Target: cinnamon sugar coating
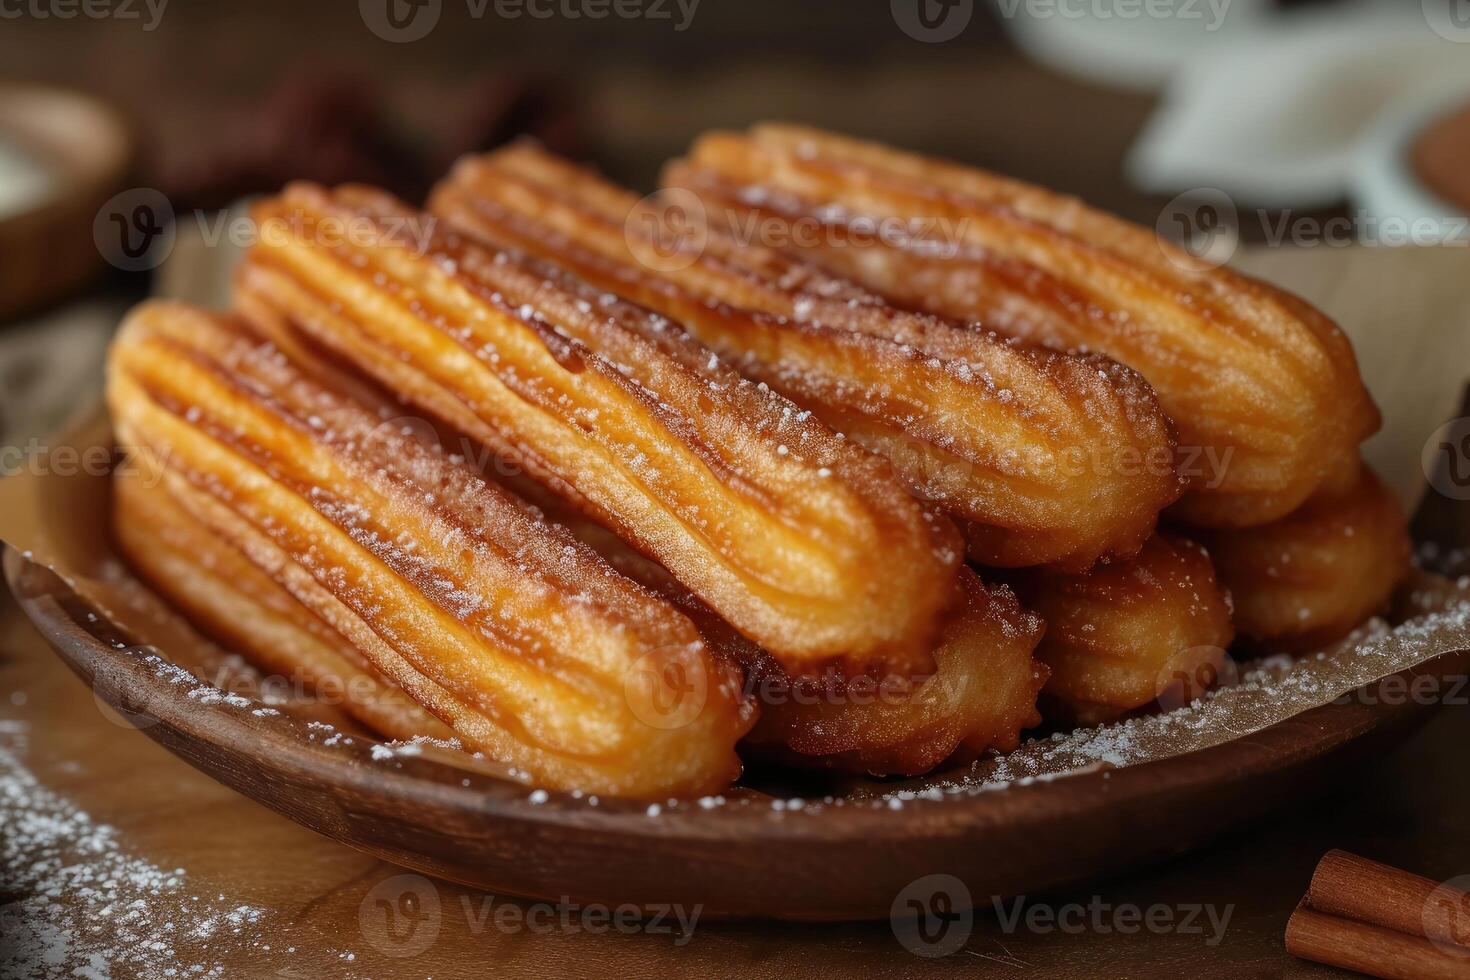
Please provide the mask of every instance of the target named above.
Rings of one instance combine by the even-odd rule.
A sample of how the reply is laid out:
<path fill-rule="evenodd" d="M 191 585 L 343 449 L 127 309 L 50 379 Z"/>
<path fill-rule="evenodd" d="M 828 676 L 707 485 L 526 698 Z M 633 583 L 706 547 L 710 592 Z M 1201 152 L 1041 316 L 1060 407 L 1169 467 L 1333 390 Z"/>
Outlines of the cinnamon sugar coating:
<path fill-rule="evenodd" d="M 109 360 L 108 400 L 120 444 L 162 462 L 159 486 L 121 488 L 124 497 L 145 492 L 181 511 L 290 593 L 302 610 L 277 611 L 300 629 L 313 616 L 347 642 L 372 674 L 395 686 L 454 732 L 466 747 L 524 771 L 543 786 L 653 798 L 718 791 L 739 774 L 734 745 L 752 720 L 732 669 L 712 653 L 688 618 L 610 568 L 593 552 L 481 477 L 422 433 L 377 411 L 311 372 L 241 322 L 176 304 L 155 302 L 133 311 L 114 343 Z M 188 571 L 181 565 L 163 569 L 147 553 L 148 539 L 123 535 L 122 546 L 156 576 L 176 580 Z M 280 656 L 265 631 L 238 639 L 258 657 Z M 696 697 L 679 707 L 691 683 Z"/>
<path fill-rule="evenodd" d="M 1355 479 L 1345 487 L 1327 487 L 1286 518 L 1259 527 L 1214 532 L 1204 535 L 1222 582 L 1230 589 L 1236 605 L 1235 621 L 1241 634 L 1262 647 L 1274 650 L 1314 650 L 1339 638 L 1370 617 L 1386 610 L 1396 586 L 1409 571 L 1411 546 L 1402 511 L 1394 495 L 1367 466 L 1358 463 Z"/>
<path fill-rule="evenodd" d="M 962 526 L 972 559 L 998 567 L 1053 563 L 1079 572 L 1103 557 L 1127 557 L 1152 533 L 1159 512 L 1183 491 L 1176 469 L 1172 428 L 1143 379 L 1108 359 L 1027 348 L 937 317 L 898 310 L 868 292 L 710 225 L 660 229 L 665 212 L 588 172 L 525 143 L 484 156 L 463 159 L 431 196 L 430 209 L 459 229 L 501 247 L 521 249 L 572 268 L 579 276 L 676 319 L 745 374 L 779 390 L 849 437 L 887 457 L 913 493 L 949 513 Z"/>
<path fill-rule="evenodd" d="M 1019 575 L 1014 583 L 1023 603 L 1046 622 L 1046 632 L 1036 654 L 1052 671 L 1043 695 L 1044 713 L 1055 720 L 1094 725 L 1148 706 L 1177 686 L 1182 678 L 1192 683 L 1192 695 L 1216 680 L 1226 664 L 1226 651 L 1234 639 L 1230 600 L 1218 582 L 1208 554 L 1200 544 L 1162 532 L 1154 536 L 1133 560 L 1099 567 L 1079 577 L 1038 571 Z"/>
<path fill-rule="evenodd" d="M 857 672 L 875 664 L 901 671 L 928 669 L 930 644 L 963 551 L 953 524 L 911 498 L 883 461 L 842 438 L 777 394 L 743 378 L 669 320 L 596 289 L 555 266 L 483 247 L 432 227 L 433 220 L 371 189 L 295 186 L 255 208 L 260 234 L 236 286 L 246 310 L 273 310 L 325 347 L 418 407 L 491 448 L 505 460 L 582 506 L 669 571 L 735 626 L 799 672 L 835 664 Z"/>
<path fill-rule="evenodd" d="M 978 322 L 984 328 L 1061 349 L 1098 350 L 1137 370 L 1154 386 L 1189 458 L 1209 464 L 1185 468 L 1194 483 L 1175 511 L 1188 524 L 1227 527 L 1253 526 L 1281 518 L 1301 505 L 1327 477 L 1329 468 L 1379 427 L 1379 413 L 1363 386 L 1351 346 L 1339 327 L 1304 301 L 1252 278 L 1201 262 L 1148 230 L 1094 210 L 1071 198 L 997 175 L 799 126 L 765 124 L 743 134 L 709 133 L 666 171 L 664 184 L 696 193 L 712 216 L 769 221 L 786 230 L 791 251 L 909 307 Z"/>

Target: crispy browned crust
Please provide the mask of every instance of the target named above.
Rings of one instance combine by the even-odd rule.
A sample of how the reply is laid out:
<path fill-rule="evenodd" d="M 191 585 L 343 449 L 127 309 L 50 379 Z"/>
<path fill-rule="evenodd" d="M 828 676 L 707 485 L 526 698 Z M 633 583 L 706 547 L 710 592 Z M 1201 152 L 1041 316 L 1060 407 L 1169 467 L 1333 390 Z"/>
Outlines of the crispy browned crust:
<path fill-rule="evenodd" d="M 325 348 L 584 507 L 642 551 L 657 559 L 721 615 L 799 672 L 837 663 L 857 673 L 875 664 L 901 671 L 927 669 L 929 648 L 962 551 L 952 524 L 911 499 L 885 462 L 835 435 L 780 396 L 743 379 L 671 322 L 586 285 L 562 270 L 484 248 L 421 224 L 428 219 L 379 192 L 298 185 L 256 207 L 261 242 L 250 253 L 237 286 L 249 309 L 274 309 Z"/>
<path fill-rule="evenodd" d="M 736 631 L 657 563 L 642 555 L 584 511 L 523 474 L 498 471 L 491 479 L 597 552 L 614 569 L 663 598 L 694 621 L 708 645 L 726 661 L 747 670 L 746 692 L 756 705 L 767 704 L 778 720 L 745 742 L 751 752 L 797 765 L 879 775 L 918 774 L 945 760 L 966 760 L 991 749 L 1005 750 L 1017 744 L 1021 730 L 1039 722 L 1034 703 L 1046 671 L 1030 654 L 1040 634 L 1039 621 L 1022 613 L 1007 587 L 982 585 L 971 571 L 961 570 L 962 594 L 946 617 L 934 655 L 935 673 L 916 682 L 894 675 L 878 681 L 863 677 L 848 685 L 832 674 L 808 681 L 791 679 L 771 656 Z M 264 315 L 273 342 L 295 351 L 302 340 L 284 321 Z M 372 401 L 378 394 L 371 389 L 356 391 L 358 400 L 377 405 L 380 415 L 393 412 L 392 403 Z M 834 706 L 811 708 L 798 700 L 816 689 Z M 335 386 L 352 386 L 353 376 L 332 373 Z M 312 356 L 298 350 L 297 359 Z M 329 370 L 318 363 L 316 373 Z"/>
<path fill-rule="evenodd" d="M 1409 570 L 1411 546 L 1402 511 L 1394 494 L 1361 462 L 1354 481 L 1345 487 L 1325 488 L 1288 517 L 1264 526 L 1212 533 L 1204 536 L 1223 583 L 1228 587 L 1236 603 L 1235 621 L 1241 634 L 1266 649 L 1293 651 L 1314 649 L 1329 644 L 1388 607 L 1394 590 Z"/>
<path fill-rule="evenodd" d="M 447 740 L 454 732 L 375 671 L 362 654 L 261 569 L 190 514 L 188 507 L 174 498 L 167 484 L 152 486 L 143 478 L 117 478 L 113 488 L 113 524 L 115 541 L 133 569 L 203 631 L 249 659 L 270 677 L 302 682 L 303 692 L 340 700 L 340 706 L 368 728 L 391 739 L 409 739 L 420 736 Z"/>
<path fill-rule="evenodd" d="M 895 677 L 846 680 L 837 677 L 790 679 L 769 657 L 754 663 L 746 686 L 761 707 L 761 716 L 745 743 L 755 753 L 790 765 L 880 776 L 924 774 L 943 763 L 966 764 L 989 750 L 1008 751 L 1018 746 L 1022 731 L 1041 722 L 1035 703 L 1049 671 L 1032 656 L 1044 628 L 1039 618 L 1021 609 L 1012 590 L 1003 585 L 987 585 L 967 569 L 960 582 L 963 598 L 947 621 L 935 653 L 936 670 L 930 677 L 912 680 Z"/>
<path fill-rule="evenodd" d="M 899 311 L 862 289 L 705 225 L 685 229 L 691 240 L 680 248 L 661 252 L 660 209 L 580 168 L 523 142 L 490 155 L 463 159 L 430 197 L 433 213 L 486 242 L 546 257 L 589 281 L 672 317 L 746 374 L 786 394 L 835 428 L 887 457 L 914 493 L 951 513 L 965 531 L 972 559 L 995 566 L 1058 564 L 1079 572 L 1101 558 L 1133 555 L 1154 529 L 1158 513 L 1181 493 L 1171 427 L 1144 380 L 1106 358 L 1029 349 L 931 316 Z"/>
<path fill-rule="evenodd" d="M 1035 703 L 1048 670 L 1031 655 L 1044 629 L 1038 618 L 1022 610 L 1009 587 L 983 583 L 973 571 L 962 568 L 956 586 L 960 593 L 946 616 L 934 654 L 935 671 L 919 679 L 894 675 L 845 678 L 832 671 L 818 677 L 791 678 L 773 657 L 735 631 L 659 565 L 638 554 L 600 524 L 534 482 L 516 475 L 502 478 L 522 498 L 598 552 L 615 569 L 654 592 L 692 618 L 711 647 L 729 662 L 740 664 L 746 673 L 745 692 L 759 710 L 761 719 L 742 744 L 744 754 L 799 767 L 869 775 L 918 775 L 944 762 L 965 763 L 990 750 L 1006 751 L 1017 746 L 1022 731 L 1040 722 Z"/>
<path fill-rule="evenodd" d="M 1083 576 L 1065 576 L 1041 572 L 1018 575 L 1015 584 L 1023 603 L 1046 622 L 1046 632 L 1036 654 L 1052 671 L 1041 701 L 1048 719 L 1094 725 L 1150 705 L 1176 682 L 1181 668 L 1200 678 L 1213 669 L 1217 675 L 1234 636 L 1229 597 L 1218 583 L 1206 549 L 1191 541 L 1161 533 L 1152 538 L 1133 560 L 1100 567 Z"/>
<path fill-rule="evenodd" d="M 397 419 L 386 419 L 341 391 L 312 378 L 241 323 L 176 304 L 150 302 L 129 316 L 110 352 L 108 400 L 120 444 L 160 461 L 168 500 L 247 559 L 347 641 L 369 665 L 448 726 L 467 747 L 521 770 L 546 786 L 642 797 L 695 794 L 723 788 L 740 770 L 733 746 L 751 720 L 734 678 L 685 616 L 606 566 L 598 557 Z M 694 710 L 677 710 L 691 676 L 699 697 Z"/>
<path fill-rule="evenodd" d="M 1196 483 L 1177 507 L 1182 520 L 1207 526 L 1252 526 L 1272 521 L 1294 510 L 1323 482 L 1329 468 L 1378 427 L 1380 416 L 1363 386 L 1350 344 L 1334 323 L 1300 299 L 1228 269 L 1208 267 L 1150 232 L 1043 189 L 981 171 L 801 127 L 766 124 L 744 134 L 710 133 L 665 172 L 665 185 L 695 192 L 713 215 L 739 218 L 753 214 L 791 229 L 804 225 L 816 230 L 793 240 L 792 250 L 901 304 L 978 322 L 988 329 L 1059 348 L 1098 350 L 1140 371 L 1157 390 L 1186 454 L 1213 452 L 1209 465 L 1185 467 Z M 899 234 L 865 234 L 864 222 L 898 222 Z"/>

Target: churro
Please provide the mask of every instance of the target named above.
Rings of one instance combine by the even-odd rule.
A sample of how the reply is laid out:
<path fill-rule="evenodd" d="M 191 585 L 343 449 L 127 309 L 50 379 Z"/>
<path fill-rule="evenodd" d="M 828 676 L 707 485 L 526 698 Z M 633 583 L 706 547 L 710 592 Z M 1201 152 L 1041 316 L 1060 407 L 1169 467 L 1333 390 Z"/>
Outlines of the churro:
<path fill-rule="evenodd" d="M 525 142 L 489 155 L 463 159 L 430 197 L 434 214 L 496 247 L 524 250 L 573 270 L 579 276 L 679 321 L 743 373 L 776 388 L 845 434 L 887 457 L 912 491 L 956 518 L 965 533 L 971 558 L 993 566 L 1056 564 L 1079 572 L 1103 557 L 1128 557 L 1153 531 L 1158 513 L 1183 491 L 1176 469 L 1172 429 L 1143 379 L 1107 359 L 1026 348 L 931 316 L 898 310 L 858 288 L 703 224 L 683 229 L 692 240 L 666 249 L 665 210 Z"/>
<path fill-rule="evenodd" d="M 688 618 L 608 567 L 596 555 L 401 421 L 387 418 L 299 369 L 280 349 L 236 321 L 171 303 L 149 303 L 131 314 L 112 347 L 107 398 L 120 444 L 162 461 L 163 488 L 172 504 L 230 545 L 345 639 L 374 670 L 447 725 L 466 747 L 528 774 L 544 786 L 657 798 L 719 790 L 740 772 L 734 745 L 752 719 L 733 668 L 714 656 Z"/>
<path fill-rule="evenodd" d="M 761 708 L 760 719 L 745 741 L 755 752 L 791 765 L 881 776 L 923 774 L 944 763 L 957 766 L 974 760 L 989 750 L 1008 751 L 1019 745 L 1021 732 L 1040 723 L 1036 703 L 1049 670 L 1032 656 L 1044 629 L 1040 618 L 1021 609 L 1013 592 L 1006 586 L 985 584 L 968 570 L 961 575 L 962 599 L 947 621 L 934 654 L 936 669 L 928 678 L 790 678 L 771 660 L 753 664 L 747 686 Z"/>
<path fill-rule="evenodd" d="M 1100 351 L 1138 370 L 1150 381 L 1177 427 L 1191 489 L 1176 507 L 1180 519 L 1205 526 L 1253 526 L 1281 518 L 1301 505 L 1323 482 L 1330 468 L 1377 428 L 1381 419 L 1362 383 L 1351 346 L 1337 326 L 1307 303 L 1257 280 L 1205 263 L 1150 232 L 1043 189 L 977 170 L 797 126 L 764 125 L 743 134 L 715 133 L 704 137 L 665 173 L 665 186 L 697 194 L 712 219 L 737 223 L 753 218 L 781 230 L 782 247 L 904 305 L 971 321 L 1010 336 L 1059 348 Z"/>
<path fill-rule="evenodd" d="M 973 571 L 961 569 L 956 588 L 961 592 L 946 617 L 933 656 L 936 665 L 931 675 L 915 678 L 898 675 L 843 677 L 832 671 L 816 677 L 791 677 L 772 656 L 741 636 L 659 566 L 631 550 L 619 538 L 559 498 L 524 478 L 510 477 L 506 481 L 523 498 L 595 550 L 617 570 L 650 589 L 690 617 L 710 645 L 730 661 L 744 665 L 746 695 L 759 707 L 759 719 L 744 744 L 755 755 L 790 765 L 868 775 L 917 775 L 947 761 L 958 765 L 991 750 L 1006 751 L 1017 746 L 1022 731 L 1041 722 L 1035 704 L 1048 669 L 1032 656 L 1044 628 L 1039 618 L 1022 610 L 1008 586 L 983 583 Z"/>
<path fill-rule="evenodd" d="M 1356 479 L 1343 488 L 1325 488 L 1288 517 L 1261 527 L 1213 532 L 1201 537 L 1209 548 L 1222 582 L 1230 589 L 1235 602 L 1235 622 L 1241 634 L 1262 648 L 1285 651 L 1310 650 L 1330 643 L 1387 608 L 1396 586 L 1409 571 L 1411 546 L 1402 511 L 1393 493 L 1365 465 L 1357 464 Z"/>
<path fill-rule="evenodd" d="M 1050 668 L 1050 678 L 1043 692 L 1043 714 L 1056 721 L 1095 725 L 1148 706 L 1186 679 L 1197 695 L 1201 679 L 1217 677 L 1228 666 L 1226 651 L 1234 639 L 1230 600 L 1218 583 L 1206 549 L 1191 541 L 1160 532 L 1133 560 L 1099 567 L 1081 577 L 1034 571 L 1018 575 L 1014 583 L 1023 603 L 1046 622 L 1046 631 L 1036 656 Z"/>
<path fill-rule="evenodd" d="M 318 343 L 447 424 L 469 435 L 588 511 L 669 570 L 712 608 L 798 673 L 837 663 L 856 673 L 875 665 L 903 672 L 929 668 L 929 649 L 963 551 L 953 524 L 910 497 L 883 460 L 846 441 L 786 399 L 741 377 L 671 321 L 587 285 L 561 269 L 436 232 L 428 219 L 379 192 L 298 185 L 255 208 L 261 234 L 238 279 L 238 291 L 254 307 L 274 308 Z"/>
<path fill-rule="evenodd" d="M 113 528 L 118 547 L 149 585 L 205 632 L 236 651 L 249 651 L 254 664 L 270 678 L 301 684 L 301 692 L 339 705 L 366 728 L 391 739 L 452 738 L 453 732 L 401 690 L 378 674 L 362 654 L 255 564 L 200 522 L 172 495 L 168 485 L 150 486 L 148 480 L 133 476 L 113 481 Z"/>

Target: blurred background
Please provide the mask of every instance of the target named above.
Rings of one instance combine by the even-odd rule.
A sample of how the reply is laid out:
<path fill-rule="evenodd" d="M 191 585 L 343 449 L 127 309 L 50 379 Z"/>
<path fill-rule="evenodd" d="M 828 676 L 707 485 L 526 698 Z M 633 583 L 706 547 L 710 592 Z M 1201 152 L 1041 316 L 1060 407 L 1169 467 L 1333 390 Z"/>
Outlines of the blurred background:
<path fill-rule="evenodd" d="M 660 165 L 703 130 L 774 118 L 804 121 L 974 163 L 1057 188 L 1189 243 L 1311 244 L 1332 233 L 1348 244 L 1394 243 L 1385 219 L 1422 227 L 1435 240 L 1453 237 L 1470 200 L 1470 0 L 563 0 L 252 0 L 0 0 L 0 428 L 12 439 L 18 419 L 41 425 L 88 381 L 117 307 L 144 293 L 171 240 L 168 222 L 205 213 L 293 178 L 375 181 L 414 199 L 458 156 L 528 132 L 642 190 L 653 189 Z"/>

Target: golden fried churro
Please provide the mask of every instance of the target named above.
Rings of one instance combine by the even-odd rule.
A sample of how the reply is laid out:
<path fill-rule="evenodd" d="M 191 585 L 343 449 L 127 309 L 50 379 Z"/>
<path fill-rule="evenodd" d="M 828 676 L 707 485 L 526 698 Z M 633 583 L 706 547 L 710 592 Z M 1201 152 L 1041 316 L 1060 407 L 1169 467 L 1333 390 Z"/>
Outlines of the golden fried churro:
<path fill-rule="evenodd" d="M 1197 543 L 1162 533 L 1152 538 L 1134 560 L 1099 567 L 1080 577 L 1033 571 L 1017 575 L 1015 585 L 1023 603 L 1045 621 L 1047 627 L 1036 656 L 1052 670 L 1043 695 L 1043 711 L 1049 718 L 1093 725 L 1154 703 L 1181 671 L 1195 678 L 1225 666 L 1226 649 L 1234 639 L 1230 601 L 1218 583 L 1208 553 Z"/>
<path fill-rule="evenodd" d="M 798 766 L 872 775 L 917 775 L 948 760 L 959 765 L 991 749 L 1006 751 L 1018 745 L 1021 731 L 1040 722 L 1035 701 L 1048 672 L 1032 655 L 1044 629 L 1038 618 L 1021 610 L 1013 592 L 1007 586 L 985 584 L 969 569 L 961 569 L 956 587 L 962 592 L 947 615 L 934 653 L 935 671 L 924 679 L 895 675 L 843 678 L 832 671 L 817 677 L 790 677 L 772 656 L 741 636 L 657 564 L 636 553 L 612 533 L 531 481 L 511 476 L 505 480 L 524 499 L 593 548 L 618 571 L 660 595 L 691 618 L 712 647 L 746 668 L 746 693 L 760 709 L 759 720 L 744 744 L 757 755 Z"/>
<path fill-rule="evenodd" d="M 783 247 L 907 306 L 981 323 L 985 328 L 1058 348 L 1098 350 L 1142 372 L 1175 422 L 1193 487 L 1177 507 L 1182 520 L 1207 526 L 1249 526 L 1269 522 L 1294 510 L 1323 482 L 1329 468 L 1378 427 L 1380 416 L 1363 386 L 1350 344 L 1337 326 L 1307 303 L 1251 278 L 1199 261 L 1150 232 L 1045 190 L 976 170 L 801 127 L 766 124 L 743 134 L 708 134 L 665 173 L 665 186 L 694 192 L 714 220 L 758 220 L 781 231 Z"/>
<path fill-rule="evenodd" d="M 176 304 L 150 303 L 130 315 L 111 351 L 107 397 L 120 443 L 163 461 L 163 485 L 172 503 L 244 556 L 351 644 L 376 671 L 445 723 L 467 747 L 528 773 L 543 785 L 641 797 L 707 792 L 725 786 L 740 770 L 733 746 L 752 719 L 731 670 L 715 658 L 687 617 L 612 570 L 593 553 L 422 436 L 311 376 L 241 323 Z"/>
<path fill-rule="evenodd" d="M 1359 463 L 1356 481 L 1345 487 L 1324 489 L 1288 517 L 1264 526 L 1203 535 L 1222 581 L 1230 590 L 1235 602 L 1235 622 L 1241 634 L 1264 648 L 1286 651 L 1312 649 L 1337 639 L 1387 607 L 1395 587 L 1408 572 L 1411 546 L 1402 511 L 1394 494 L 1365 466 Z"/>
<path fill-rule="evenodd" d="M 726 661 L 743 665 L 747 672 L 746 694 L 775 715 L 777 721 L 746 741 L 761 754 L 801 765 L 880 775 L 919 773 L 946 759 L 972 758 L 989 748 L 1005 749 L 1015 745 L 1021 729 L 1036 724 L 1035 699 L 1046 670 L 1030 656 L 1040 633 L 1039 621 L 1019 612 L 1013 594 L 1006 587 L 982 585 L 972 572 L 962 569 L 958 581 L 963 590 L 942 625 L 933 675 L 917 680 L 897 675 L 853 678 L 850 686 L 831 671 L 818 678 L 791 678 L 772 657 L 732 628 L 660 565 L 635 551 L 617 535 L 560 496 L 522 474 L 501 471 L 492 479 L 599 554 L 614 569 L 663 598 L 694 622 L 708 645 Z M 302 358 L 312 357 L 290 325 L 262 310 L 272 340 Z M 334 372 L 330 365 L 314 362 L 313 373 L 330 375 L 335 386 L 351 387 L 356 377 Z M 394 406 L 370 389 L 357 389 L 357 398 L 376 405 L 381 415 L 391 414 Z M 462 456 L 480 458 L 473 447 L 461 442 Z"/>
<path fill-rule="evenodd" d="M 1158 512 L 1180 494 L 1171 427 L 1142 378 L 1106 359 L 1030 349 L 937 318 L 898 310 L 854 286 L 707 226 L 690 229 L 694 245 L 668 250 L 660 226 L 661 210 L 589 172 L 524 143 L 485 156 L 464 159 L 431 196 L 430 208 L 441 218 L 498 247 L 522 250 L 565 266 L 586 280 L 673 318 L 748 376 L 770 384 L 840 431 L 889 458 L 910 489 L 959 520 L 974 560 L 997 566 L 1058 564 L 1079 572 L 1103 557 L 1133 555 L 1154 529 Z"/>
<path fill-rule="evenodd" d="M 169 492 L 167 486 L 150 486 L 146 478 L 119 478 L 113 483 L 114 535 L 123 554 L 148 583 L 208 634 L 235 651 L 248 651 L 254 664 L 273 677 L 299 680 L 306 691 L 340 700 L 342 708 L 371 730 L 396 740 L 424 736 L 446 740 L 454 733 L 400 690 L 380 677 L 361 654 L 276 582 L 192 516 Z"/>
<path fill-rule="evenodd" d="M 490 250 L 419 224 L 427 218 L 378 192 L 296 186 L 256 207 L 261 240 L 248 257 L 237 286 L 252 308 L 272 307 L 320 344 L 412 402 L 501 454 L 588 511 L 668 569 L 726 619 L 799 673 L 837 662 L 856 672 L 876 664 L 902 671 L 928 669 L 928 650 L 961 559 L 961 543 L 952 524 L 910 497 L 885 462 L 835 434 L 780 396 L 741 378 L 676 324 L 591 287 L 557 267 Z"/>
<path fill-rule="evenodd" d="M 745 742 L 757 753 L 794 765 L 881 776 L 922 774 L 948 760 L 952 765 L 972 761 L 988 750 L 1009 751 L 1019 744 L 1021 731 L 1041 722 L 1035 705 L 1048 670 L 1031 655 L 1044 630 L 1040 618 L 1022 610 L 1009 587 L 985 584 L 968 569 L 961 576 L 962 601 L 947 621 L 935 652 L 936 672 L 920 681 L 891 676 L 880 678 L 789 678 L 769 657 L 752 665 L 747 687 L 761 706 L 761 716 Z"/>

